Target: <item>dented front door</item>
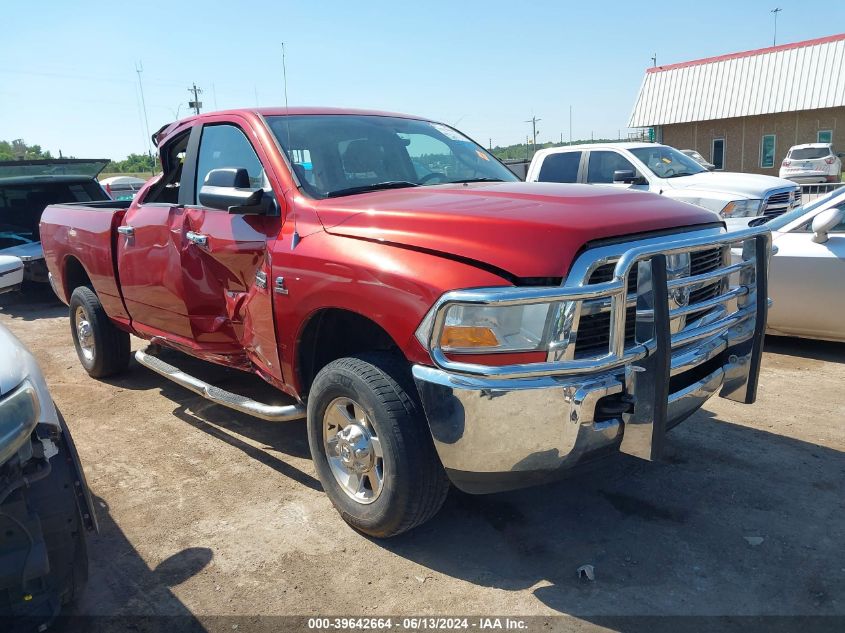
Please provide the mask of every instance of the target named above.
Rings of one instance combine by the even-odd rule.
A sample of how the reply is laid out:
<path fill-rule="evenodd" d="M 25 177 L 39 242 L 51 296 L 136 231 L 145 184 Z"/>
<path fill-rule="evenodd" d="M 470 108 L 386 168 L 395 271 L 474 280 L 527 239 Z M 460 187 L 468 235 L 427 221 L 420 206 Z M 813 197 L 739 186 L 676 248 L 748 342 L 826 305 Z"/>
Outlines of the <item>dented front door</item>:
<path fill-rule="evenodd" d="M 273 317 L 272 284 L 268 282 L 270 274 L 268 246 L 279 232 L 281 221 L 279 217 L 260 215 L 237 215 L 221 210 L 203 207 L 199 202 L 198 193 L 209 170 L 226 167 L 245 168 L 256 185 L 272 190 L 273 184 L 264 170 L 262 161 L 248 137 L 248 128 L 228 122 L 217 124 L 208 124 L 203 127 L 196 164 L 196 181 L 195 204 L 186 207 L 183 231 L 182 266 L 183 283 L 188 313 L 196 342 L 206 355 L 225 357 L 227 363 L 247 369 L 256 368 L 261 373 L 278 380 L 282 380 Z"/>

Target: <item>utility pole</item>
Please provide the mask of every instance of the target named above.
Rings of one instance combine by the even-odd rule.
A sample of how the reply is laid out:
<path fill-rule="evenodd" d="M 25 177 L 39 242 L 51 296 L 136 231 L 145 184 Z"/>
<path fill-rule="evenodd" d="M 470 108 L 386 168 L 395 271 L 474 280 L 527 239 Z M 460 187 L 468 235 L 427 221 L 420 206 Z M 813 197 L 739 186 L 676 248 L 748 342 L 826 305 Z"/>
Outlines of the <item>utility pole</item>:
<path fill-rule="evenodd" d="M 532 142 L 533 151 L 536 152 L 537 138 L 537 133 L 536 122 L 543 120 L 536 117 L 537 116 L 532 116 L 532 118 L 524 123 L 532 123 L 532 132 L 533 144 Z"/>
<path fill-rule="evenodd" d="M 143 72 L 143 66 L 141 61 L 136 63 L 135 68 L 138 78 L 141 100 L 145 126 L 146 138 L 146 144 L 149 158 L 152 162 L 152 152 L 150 146 L 152 141 L 150 133 L 146 106 L 145 103 L 145 99 L 141 77 L 141 73 Z"/>
<path fill-rule="evenodd" d="M 782 11 L 782 8 L 775 8 L 770 11 L 774 16 L 774 27 L 773 42 L 773 46 L 776 46 L 777 28 L 777 23 L 778 13 Z"/>
<path fill-rule="evenodd" d="M 198 95 L 202 94 L 202 89 L 198 88 L 194 82 L 191 88 L 188 89 L 189 93 L 193 93 L 193 101 L 189 101 L 188 106 L 193 109 L 196 115 L 200 115 L 200 110 L 203 104 L 199 99 Z"/>

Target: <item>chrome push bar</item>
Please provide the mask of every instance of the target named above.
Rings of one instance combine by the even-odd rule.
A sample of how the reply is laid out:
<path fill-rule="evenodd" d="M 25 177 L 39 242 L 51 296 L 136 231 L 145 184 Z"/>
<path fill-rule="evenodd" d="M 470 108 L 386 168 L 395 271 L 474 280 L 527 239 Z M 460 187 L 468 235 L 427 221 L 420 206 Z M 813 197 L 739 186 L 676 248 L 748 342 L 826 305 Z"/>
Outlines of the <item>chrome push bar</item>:
<path fill-rule="evenodd" d="M 667 363 L 672 350 L 722 333 L 752 319 L 754 323 L 752 365 L 748 383 L 748 395 L 754 399 L 767 310 L 767 270 L 771 247 L 771 233 L 763 226 L 719 235 L 674 240 L 656 245 L 630 248 L 616 261 L 612 281 L 577 287 L 509 288 L 483 288 L 445 293 L 434 306 L 434 318 L 427 349 L 438 368 L 452 373 L 501 379 L 512 379 L 597 373 L 622 367 L 654 355 L 656 350 L 666 350 Z M 467 305 L 503 307 L 523 305 L 593 301 L 610 300 L 610 328 L 608 353 L 597 358 L 560 360 L 497 366 L 463 362 L 446 356 L 440 343 L 448 309 L 455 305 Z M 715 246 L 742 247 L 742 261 L 701 274 L 669 280 L 666 275 L 667 256 L 704 250 Z M 679 288 L 699 287 L 705 283 L 727 278 L 739 273 L 741 284 L 714 297 L 690 306 L 669 309 L 668 293 Z M 670 335 L 669 321 L 678 316 L 724 304 L 733 300 L 738 300 L 738 309 L 717 320 Z M 635 264 L 644 273 L 638 281 L 636 343 L 626 348 L 626 310 L 629 303 L 628 278 Z"/>

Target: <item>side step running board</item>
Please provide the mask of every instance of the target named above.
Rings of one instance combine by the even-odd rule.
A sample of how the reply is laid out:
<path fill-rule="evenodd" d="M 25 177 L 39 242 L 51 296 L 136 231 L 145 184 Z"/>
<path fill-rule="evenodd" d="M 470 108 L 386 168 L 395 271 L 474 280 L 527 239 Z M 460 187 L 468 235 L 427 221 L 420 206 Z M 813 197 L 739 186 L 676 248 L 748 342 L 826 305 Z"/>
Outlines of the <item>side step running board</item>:
<path fill-rule="evenodd" d="M 302 405 L 298 404 L 279 406 L 265 404 L 237 394 L 216 387 L 184 372 L 156 357 L 139 350 L 134 354 L 137 362 L 189 390 L 217 404 L 269 421 L 282 422 L 302 419 L 306 417 L 306 410 Z"/>

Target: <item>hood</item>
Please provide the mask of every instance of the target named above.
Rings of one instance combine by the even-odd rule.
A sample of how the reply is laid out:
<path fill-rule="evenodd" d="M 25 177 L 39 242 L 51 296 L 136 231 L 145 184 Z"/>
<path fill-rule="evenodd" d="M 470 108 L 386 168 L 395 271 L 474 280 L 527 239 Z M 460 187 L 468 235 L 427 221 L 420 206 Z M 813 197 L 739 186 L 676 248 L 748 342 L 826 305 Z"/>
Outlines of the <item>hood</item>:
<path fill-rule="evenodd" d="M 505 271 L 515 277 L 564 277 L 577 253 L 588 242 L 621 236 L 720 222 L 718 216 L 704 209 L 645 192 L 581 185 L 515 182 L 427 186 L 375 192 L 319 201 L 314 207 L 326 230 L 331 234 L 392 243 L 478 261 Z"/>
<path fill-rule="evenodd" d="M 787 180 L 767 175 L 727 172 L 707 171 L 692 175 L 666 179 L 665 183 L 675 189 L 682 189 L 691 188 L 716 192 L 735 194 L 752 199 L 759 199 L 764 198 L 766 193 L 772 189 L 789 188 L 796 188 L 795 183 Z"/>
<path fill-rule="evenodd" d="M 44 258 L 42 246 L 40 242 L 31 242 L 7 248 L 0 250 L 0 255 L 17 257 L 25 262 L 42 259 Z"/>

